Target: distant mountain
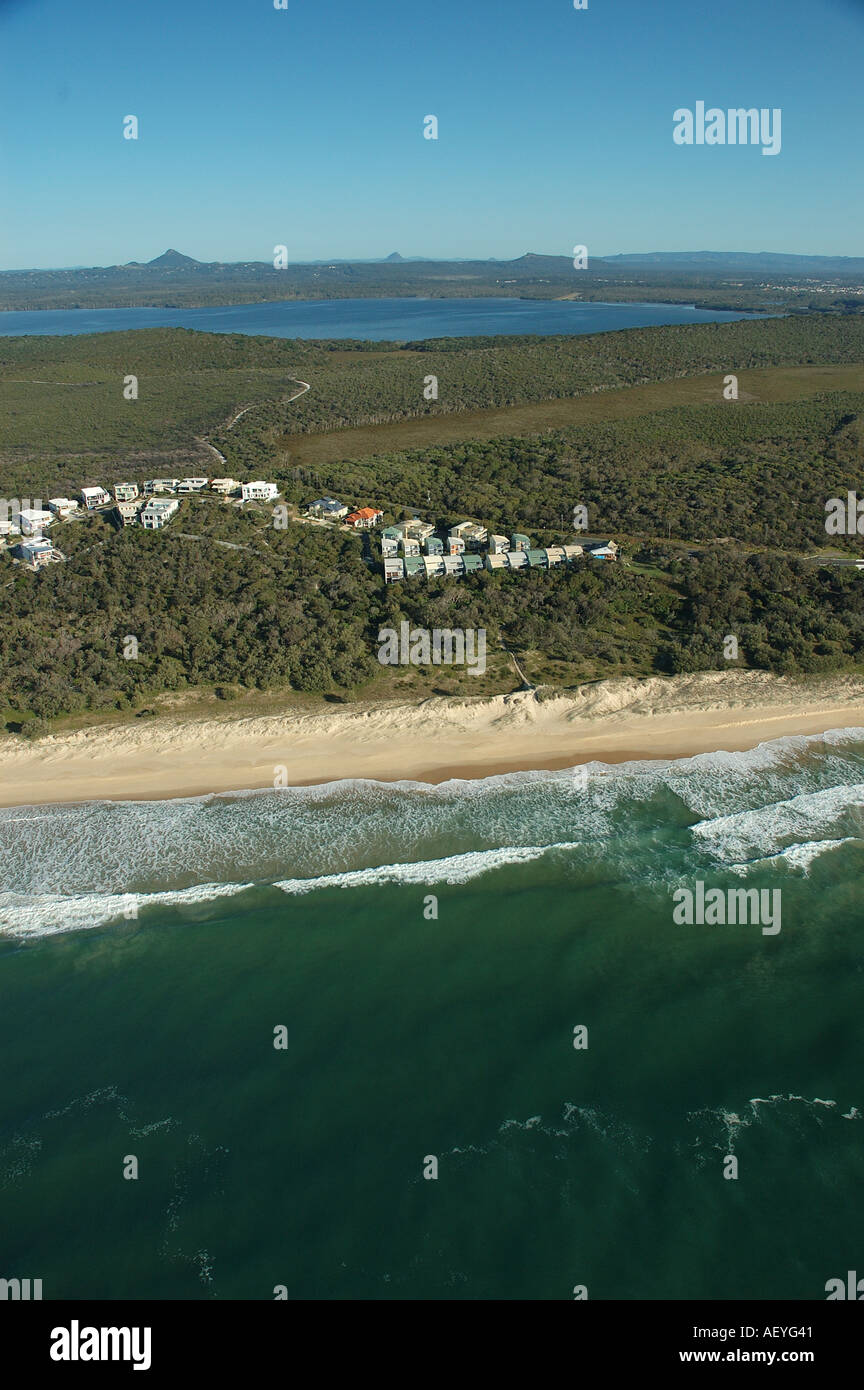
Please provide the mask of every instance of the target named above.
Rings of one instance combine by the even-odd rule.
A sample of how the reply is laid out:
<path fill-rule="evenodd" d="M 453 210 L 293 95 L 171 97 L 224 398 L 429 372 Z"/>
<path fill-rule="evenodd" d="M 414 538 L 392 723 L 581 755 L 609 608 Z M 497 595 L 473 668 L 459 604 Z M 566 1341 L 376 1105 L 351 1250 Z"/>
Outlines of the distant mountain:
<path fill-rule="evenodd" d="M 399 253 L 395 251 L 385 258 L 385 263 L 393 263 L 402 262 L 404 258 Z"/>
<path fill-rule="evenodd" d="M 171 247 L 159 256 L 146 263 L 151 268 L 188 268 L 204 264 L 179 252 Z"/>

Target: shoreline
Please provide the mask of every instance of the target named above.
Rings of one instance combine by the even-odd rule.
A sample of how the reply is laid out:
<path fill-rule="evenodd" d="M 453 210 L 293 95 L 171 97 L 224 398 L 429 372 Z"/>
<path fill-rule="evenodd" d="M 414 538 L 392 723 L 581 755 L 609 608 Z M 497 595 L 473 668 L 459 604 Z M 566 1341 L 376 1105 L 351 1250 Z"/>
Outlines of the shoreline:
<path fill-rule="evenodd" d="M 846 676 L 804 683 L 759 672 L 734 671 L 599 682 L 570 694 L 539 700 L 532 690 L 484 699 L 432 697 L 414 705 L 350 706 L 343 709 L 226 719 L 160 720 L 158 724 L 115 725 L 48 737 L 30 745 L 11 737 L 0 742 L 0 807 L 110 801 L 164 800 L 287 786 L 319 786 L 346 780 L 413 781 L 434 785 L 453 779 L 468 780 L 529 771 L 558 770 L 582 764 L 681 759 L 712 752 L 742 752 L 768 741 L 795 735 L 813 736 L 844 728 L 864 728 L 864 677 Z"/>

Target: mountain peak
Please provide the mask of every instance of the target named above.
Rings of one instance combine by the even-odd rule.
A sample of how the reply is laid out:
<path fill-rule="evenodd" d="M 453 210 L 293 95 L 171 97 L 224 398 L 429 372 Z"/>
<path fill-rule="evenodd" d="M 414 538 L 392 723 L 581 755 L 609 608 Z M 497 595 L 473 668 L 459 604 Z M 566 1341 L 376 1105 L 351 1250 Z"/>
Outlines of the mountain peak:
<path fill-rule="evenodd" d="M 385 263 L 401 262 L 404 258 L 396 251 L 395 251 L 385 258 Z"/>
<path fill-rule="evenodd" d="M 196 266 L 202 263 L 177 251 L 170 247 L 164 253 L 145 264 L 154 267 L 169 267 Z"/>

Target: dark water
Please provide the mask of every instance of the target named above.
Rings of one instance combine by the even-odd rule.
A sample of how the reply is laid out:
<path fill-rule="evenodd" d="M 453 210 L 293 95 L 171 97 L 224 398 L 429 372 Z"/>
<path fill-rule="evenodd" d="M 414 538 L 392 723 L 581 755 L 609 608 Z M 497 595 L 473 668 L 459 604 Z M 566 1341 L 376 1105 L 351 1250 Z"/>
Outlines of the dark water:
<path fill-rule="evenodd" d="M 360 299 L 353 300 L 301 301 L 179 309 L 143 308 L 89 309 L 0 312 L 0 336 L 85 334 L 159 327 L 179 327 L 214 333 L 229 333 L 306 339 L 359 339 L 400 341 L 449 336 L 591 334 L 610 330 L 672 324 L 725 322 L 759 316 L 741 312 L 705 310 L 683 305 L 578 303 L 570 301 L 537 301 L 501 298 L 443 299 Z"/>
<path fill-rule="evenodd" d="M 860 1267 L 864 1238 L 864 885 L 864 730 L 669 763 L 592 767 L 586 784 L 567 772 L 522 774 L 439 787 L 366 783 L 166 802 L 0 811 L 0 1042 L 5 1069 L 0 1118 L 1 1277 L 43 1278 L 45 1298 L 271 1299 L 280 1284 L 293 1299 L 569 1299 L 584 1284 L 591 1299 L 824 1299 L 826 1280 Z M 782 927 L 675 925 L 670 892 L 701 877 L 709 884 L 780 889 Z M 140 1164 L 137 1181 L 121 1176 L 130 1155 Z M 587 1049 L 572 1046 L 576 1026 L 588 1028 Z M 738 1179 L 723 1179 L 728 1155 L 738 1159 Z M 287 1029 L 287 1048 L 272 1046 L 277 1027 Z M 422 1176 L 434 1155 L 438 1179 Z"/>

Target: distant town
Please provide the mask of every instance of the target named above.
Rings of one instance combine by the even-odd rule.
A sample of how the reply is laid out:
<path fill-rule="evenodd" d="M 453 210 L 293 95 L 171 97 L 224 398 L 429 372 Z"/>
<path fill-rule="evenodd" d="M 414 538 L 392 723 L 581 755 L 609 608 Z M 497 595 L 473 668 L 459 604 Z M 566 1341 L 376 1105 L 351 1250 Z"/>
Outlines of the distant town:
<path fill-rule="evenodd" d="M 619 548 L 614 540 L 535 547 L 528 535 L 515 531 L 509 536 L 489 533 L 488 528 L 475 520 L 463 520 L 448 528 L 439 528 L 413 512 L 400 522 L 384 527 L 385 510 L 374 506 L 352 507 L 328 495 L 302 506 L 299 519 L 359 531 L 380 530 L 381 560 L 385 584 L 413 578 L 460 577 L 481 570 L 549 569 L 585 556 L 599 560 L 617 560 Z M 0 518 L 0 539 L 18 564 L 34 572 L 67 558 L 46 532 L 57 523 L 69 523 L 84 514 L 98 512 L 108 516 L 118 529 L 139 524 L 144 530 L 160 530 L 170 523 L 188 496 L 206 493 L 241 506 L 246 503 L 277 503 L 281 495 L 278 484 L 262 480 L 242 482 L 232 478 L 187 477 L 116 483 L 110 491 L 99 485 L 82 487 L 76 498 L 54 497 L 45 504 L 6 503 Z"/>

